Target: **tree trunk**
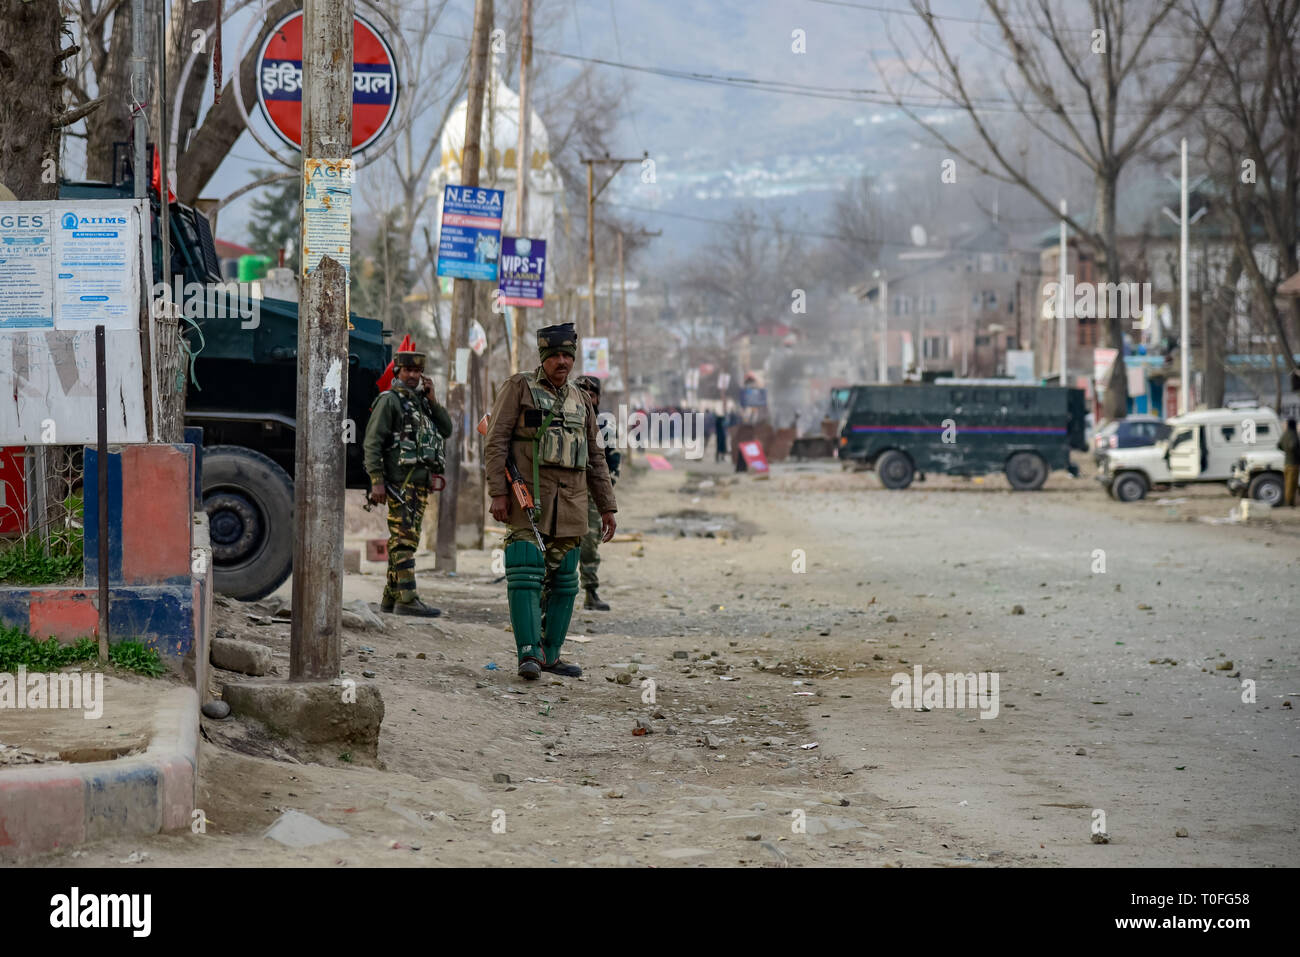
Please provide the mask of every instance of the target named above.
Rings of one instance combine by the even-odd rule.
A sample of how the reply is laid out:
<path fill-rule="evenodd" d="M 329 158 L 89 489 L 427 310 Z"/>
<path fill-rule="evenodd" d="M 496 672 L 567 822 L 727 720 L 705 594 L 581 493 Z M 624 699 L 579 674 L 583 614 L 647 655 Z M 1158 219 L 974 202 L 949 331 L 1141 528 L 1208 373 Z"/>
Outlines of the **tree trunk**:
<path fill-rule="evenodd" d="M 208 111 L 203 123 L 192 139 L 188 150 L 181 151 L 177 161 L 177 200 L 191 206 L 209 182 L 245 128 L 245 124 L 237 106 L 233 81 L 224 85 L 221 102 Z M 242 97 L 246 111 L 256 109 L 257 93 L 256 57 L 272 25 L 299 6 L 295 0 L 279 0 L 268 10 L 264 25 L 239 66 Z"/>
<path fill-rule="evenodd" d="M 0 181 L 20 200 L 46 200 L 58 198 L 59 133 L 53 123 L 63 111 L 62 85 L 57 81 L 62 74 L 61 60 L 57 59 L 61 48 L 62 17 L 58 4 L 45 0 L 27 3 L 22 0 L 0 0 Z"/>
<path fill-rule="evenodd" d="M 1097 184 L 1097 233 L 1104 241 L 1103 247 L 1098 250 L 1098 277 L 1103 282 L 1121 282 L 1122 268 L 1119 252 L 1116 219 L 1118 170 L 1100 175 Z M 1123 355 L 1123 321 L 1121 317 L 1108 315 L 1101 327 L 1104 331 L 1103 340 L 1107 348 L 1116 349 L 1117 353 L 1103 397 L 1103 417 L 1109 420 L 1121 419 L 1127 415 L 1128 407 L 1127 375 Z M 1098 295 L 1098 309 L 1104 298 Z"/>
<path fill-rule="evenodd" d="M 114 143 L 128 143 L 131 137 L 130 88 L 130 66 L 132 18 L 132 5 L 128 0 L 119 5 L 113 16 L 111 34 L 103 70 L 97 73 L 98 94 L 105 96 L 104 104 L 86 119 L 87 139 L 87 180 L 112 183 L 114 177 Z"/>

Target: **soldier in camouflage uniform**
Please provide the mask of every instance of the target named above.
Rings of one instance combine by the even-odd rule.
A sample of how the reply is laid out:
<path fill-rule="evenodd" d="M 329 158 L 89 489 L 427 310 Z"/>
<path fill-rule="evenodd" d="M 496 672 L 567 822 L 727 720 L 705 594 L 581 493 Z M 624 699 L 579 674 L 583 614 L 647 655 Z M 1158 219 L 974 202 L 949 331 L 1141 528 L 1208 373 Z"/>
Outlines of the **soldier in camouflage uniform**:
<path fill-rule="evenodd" d="M 585 594 L 584 609 L 607 611 L 611 609 L 607 602 L 602 601 L 598 595 L 600 558 L 598 548 L 601 538 L 600 516 L 593 497 L 588 494 L 588 532 L 580 542 L 580 580 Z M 593 409 L 598 415 L 601 386 L 600 378 L 582 374 L 574 382 L 590 399 Z M 621 456 L 613 447 L 606 445 L 603 450 L 612 485 L 616 484 Z"/>
<path fill-rule="evenodd" d="M 453 432 L 450 416 L 433 396 L 433 382 L 424 374 L 425 354 L 408 351 L 395 354 L 393 384 L 374 401 L 364 440 L 364 465 L 371 482 L 370 502 L 387 505 L 389 530 L 387 579 L 380 610 L 400 615 L 437 618 L 441 610 L 424 604 L 416 594 L 415 556 L 432 476 L 444 471 L 444 441 Z"/>
<path fill-rule="evenodd" d="M 493 517 L 511 527 L 504 542 L 508 600 L 521 677 L 534 681 L 542 672 L 579 677 L 581 668 L 560 658 L 578 588 L 579 541 L 588 531 L 588 494 L 599 512 L 603 541 L 614 534 L 616 504 L 604 456 L 600 455 L 595 411 L 581 390 L 567 381 L 578 346 L 573 324 L 546 327 L 537 333 L 541 365 L 534 371 L 512 375 L 501 387 L 492 412 L 485 445 L 485 467 Z M 527 515 L 510 493 L 506 460 L 510 457 L 533 492 L 537 526 L 544 544 L 540 551 Z"/>

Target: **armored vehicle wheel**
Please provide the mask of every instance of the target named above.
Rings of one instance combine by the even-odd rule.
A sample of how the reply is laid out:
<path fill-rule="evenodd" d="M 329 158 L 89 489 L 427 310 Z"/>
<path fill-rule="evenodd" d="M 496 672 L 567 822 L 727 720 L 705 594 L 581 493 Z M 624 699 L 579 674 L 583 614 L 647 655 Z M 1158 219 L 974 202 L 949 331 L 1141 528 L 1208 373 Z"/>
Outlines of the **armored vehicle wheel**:
<path fill-rule="evenodd" d="M 204 448 L 202 476 L 204 508 L 208 515 L 214 570 L 214 590 L 246 602 L 264 597 L 280 586 L 291 573 L 293 556 L 293 483 L 287 473 L 271 459 L 251 449 L 233 445 Z"/>
<path fill-rule="evenodd" d="M 1011 486 L 1017 490 L 1036 490 L 1042 487 L 1048 476 L 1048 468 L 1041 456 L 1032 452 L 1020 452 L 1011 456 L 1005 467 L 1005 473 Z"/>
<path fill-rule="evenodd" d="M 883 454 L 876 462 L 876 470 L 882 483 L 886 488 L 895 489 L 903 489 L 908 487 L 912 482 L 915 470 L 909 457 L 903 452 L 896 450 L 890 450 Z"/>
<path fill-rule="evenodd" d="M 1262 473 L 1251 480 L 1249 487 L 1249 494 L 1251 498 L 1274 507 L 1280 506 L 1284 499 L 1284 493 L 1282 477 L 1276 473 Z"/>
<path fill-rule="evenodd" d="M 1148 490 L 1148 482 L 1142 474 L 1135 472 L 1126 472 L 1116 477 L 1113 483 L 1113 497 L 1120 502 L 1133 502 L 1144 498 Z"/>

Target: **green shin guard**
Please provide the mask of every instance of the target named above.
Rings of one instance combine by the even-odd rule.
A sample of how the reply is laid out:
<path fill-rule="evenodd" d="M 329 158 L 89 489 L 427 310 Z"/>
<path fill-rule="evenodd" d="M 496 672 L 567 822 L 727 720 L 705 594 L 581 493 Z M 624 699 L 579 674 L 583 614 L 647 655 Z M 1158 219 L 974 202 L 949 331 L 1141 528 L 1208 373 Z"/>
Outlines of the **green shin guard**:
<path fill-rule="evenodd" d="M 575 597 L 579 589 L 579 576 L 578 569 L 580 553 L 577 547 L 571 549 L 563 556 L 555 573 L 548 597 L 545 620 L 545 631 L 542 641 L 545 652 L 545 663 L 552 664 L 560 657 L 561 648 L 565 639 L 572 614 Z"/>
<path fill-rule="evenodd" d="M 530 657 L 544 662 L 540 617 L 540 593 L 545 571 L 543 556 L 535 544 L 525 541 L 510 543 L 505 549 L 504 560 L 510 618 L 520 661 Z"/>

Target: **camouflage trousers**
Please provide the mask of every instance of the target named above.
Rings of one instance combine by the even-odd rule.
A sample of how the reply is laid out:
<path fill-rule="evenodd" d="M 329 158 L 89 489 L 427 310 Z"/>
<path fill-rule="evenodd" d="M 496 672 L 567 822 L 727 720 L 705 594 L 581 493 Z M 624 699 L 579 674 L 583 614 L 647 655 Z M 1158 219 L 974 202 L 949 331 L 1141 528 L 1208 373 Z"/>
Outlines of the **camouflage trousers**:
<path fill-rule="evenodd" d="M 384 599 L 404 603 L 412 601 L 417 597 L 415 577 L 415 553 L 419 545 L 421 525 L 428 499 L 428 488 L 408 485 L 399 492 L 406 504 L 400 504 L 392 494 L 388 495 L 388 568 Z"/>
<path fill-rule="evenodd" d="M 576 536 L 570 537 L 554 537 L 543 534 L 542 539 L 546 546 L 544 553 L 545 574 L 540 595 L 540 605 L 544 615 L 556 573 L 565 554 L 574 548 L 579 546 L 580 538 Z M 517 541 L 527 541 L 537 546 L 531 527 L 513 528 L 508 532 L 502 544 L 503 549 Z"/>
<path fill-rule="evenodd" d="M 598 571 L 600 563 L 598 549 L 602 534 L 601 516 L 595 505 L 593 497 L 588 496 L 588 530 L 586 535 L 581 538 L 580 569 L 581 585 L 583 589 L 595 589 L 599 587 Z"/>

